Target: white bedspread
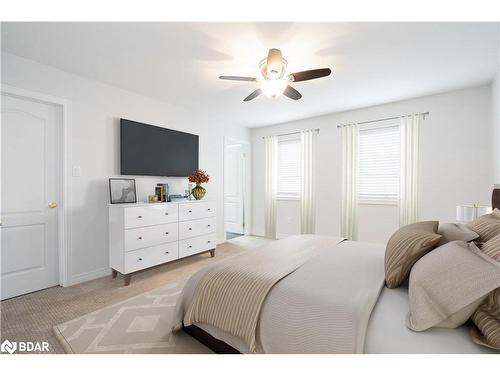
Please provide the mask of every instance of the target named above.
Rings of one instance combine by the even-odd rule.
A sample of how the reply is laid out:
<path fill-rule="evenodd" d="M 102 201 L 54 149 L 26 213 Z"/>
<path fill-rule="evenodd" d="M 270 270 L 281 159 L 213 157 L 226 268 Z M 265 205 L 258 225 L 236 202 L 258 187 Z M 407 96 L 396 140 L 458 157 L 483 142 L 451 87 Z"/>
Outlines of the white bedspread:
<path fill-rule="evenodd" d="M 384 282 L 384 245 L 345 241 L 316 255 L 299 268 L 278 282 L 270 291 L 261 309 L 256 338 L 257 352 L 266 353 L 362 353 L 364 345 L 366 331 L 370 315 Z M 174 326 L 179 327 L 191 302 L 198 283 L 211 268 L 207 267 L 192 276 L 186 285 L 177 306 L 174 318 Z M 249 348 L 242 340 L 227 334 L 214 327 L 201 324 L 196 325 L 244 353 L 249 352 Z"/>

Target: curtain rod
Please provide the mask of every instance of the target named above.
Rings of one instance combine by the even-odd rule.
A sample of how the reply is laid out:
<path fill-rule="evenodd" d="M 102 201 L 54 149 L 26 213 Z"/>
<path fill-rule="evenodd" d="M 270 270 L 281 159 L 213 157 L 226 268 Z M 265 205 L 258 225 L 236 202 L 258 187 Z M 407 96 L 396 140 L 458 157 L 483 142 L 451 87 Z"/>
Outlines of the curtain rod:
<path fill-rule="evenodd" d="M 275 136 L 279 137 L 281 136 L 292 135 L 301 133 L 301 131 L 295 131 L 297 132 L 293 132 L 281 134 L 275 135 Z M 321 131 L 320 130 L 320 128 L 317 128 L 313 129 L 309 129 L 317 132 Z M 263 135 L 262 139 L 266 138 Z"/>
<path fill-rule="evenodd" d="M 391 120 L 399 118 L 403 116 L 397 116 L 393 117 L 379 119 L 366 121 L 355 123 L 359 125 L 364 124 L 377 122 Z M 425 120 L 425 116 L 429 115 L 430 114 L 427 110 L 427 112 L 419 113 L 419 115 L 422 115 L 424 120 Z M 341 128 L 347 125 L 337 125 L 337 128 Z"/>

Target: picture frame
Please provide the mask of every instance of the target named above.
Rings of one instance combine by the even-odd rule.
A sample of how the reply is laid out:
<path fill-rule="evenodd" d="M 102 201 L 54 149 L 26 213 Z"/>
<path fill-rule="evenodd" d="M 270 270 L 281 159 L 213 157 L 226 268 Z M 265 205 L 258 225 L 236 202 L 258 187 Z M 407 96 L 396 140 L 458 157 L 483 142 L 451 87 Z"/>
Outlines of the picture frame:
<path fill-rule="evenodd" d="M 110 202 L 112 204 L 137 203 L 136 187 L 135 183 L 135 179 L 113 178 L 109 178 L 109 182 Z"/>

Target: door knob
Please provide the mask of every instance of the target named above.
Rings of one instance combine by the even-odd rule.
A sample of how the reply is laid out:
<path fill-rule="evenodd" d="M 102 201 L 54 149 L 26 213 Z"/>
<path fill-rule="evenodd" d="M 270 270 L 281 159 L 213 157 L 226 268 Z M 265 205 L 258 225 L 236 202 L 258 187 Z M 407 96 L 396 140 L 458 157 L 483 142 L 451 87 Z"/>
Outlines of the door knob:
<path fill-rule="evenodd" d="M 50 202 L 48 205 L 49 208 L 55 208 L 57 207 L 57 203 L 55 202 Z"/>

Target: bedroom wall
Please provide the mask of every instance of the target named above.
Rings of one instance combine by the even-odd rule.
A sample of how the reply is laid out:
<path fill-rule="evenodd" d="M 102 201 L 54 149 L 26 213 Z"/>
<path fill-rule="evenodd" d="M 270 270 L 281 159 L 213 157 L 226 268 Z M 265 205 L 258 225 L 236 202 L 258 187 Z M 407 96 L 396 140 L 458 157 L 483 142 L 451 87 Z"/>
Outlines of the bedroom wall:
<path fill-rule="evenodd" d="M 316 195 L 317 199 L 316 230 L 318 234 L 340 235 L 341 162 L 341 144 L 340 133 L 336 126 L 343 123 L 383 118 L 407 113 L 430 111 L 430 116 L 421 124 L 422 170 L 422 203 L 421 218 L 448 221 L 455 221 L 455 205 L 462 203 L 489 203 L 493 181 L 491 171 L 493 167 L 491 86 L 487 85 L 371 107 L 302 120 L 278 125 L 252 129 L 253 157 L 253 232 L 258 235 L 264 235 L 264 207 L 262 197 L 264 193 L 264 150 L 262 136 L 315 128 L 320 128 L 317 146 Z M 359 240 L 384 243 L 398 226 L 398 208 L 394 205 L 361 205 L 359 211 Z M 298 233 L 299 227 L 294 218 L 298 211 L 299 202 L 279 201 L 277 231 L 284 235 Z"/>
<path fill-rule="evenodd" d="M 493 173 L 495 184 L 500 185 L 500 26 L 499 24 L 498 38 L 499 42 L 499 46 L 498 67 L 496 75 L 492 83 L 492 97 L 493 115 L 493 119 L 492 123 L 493 129 L 492 145 L 494 152 L 494 156 Z"/>
<path fill-rule="evenodd" d="M 81 176 L 72 178 L 72 229 L 71 253 L 72 263 L 69 272 L 74 283 L 108 274 L 108 236 L 107 213 L 108 195 L 107 178 L 119 175 L 119 136 L 118 119 L 121 117 L 200 135 L 200 168 L 206 169 L 212 179 L 207 186 L 207 199 L 217 200 L 218 218 L 218 241 L 224 241 L 223 218 L 223 136 L 249 141 L 250 134 L 248 129 L 225 123 L 217 119 L 208 119 L 178 107 L 75 75 L 10 54 L 2 53 L 2 83 L 16 87 L 66 99 L 72 101 L 72 138 L 73 165 L 81 167 Z M 152 194 L 156 183 L 164 181 L 172 183 L 174 192 L 183 193 L 187 185 L 187 179 L 181 178 L 166 179 L 150 177 L 145 178 L 137 177 L 138 200 L 145 200 L 148 194 Z"/>
<path fill-rule="evenodd" d="M 500 184 L 500 66 L 499 69 L 492 84 L 492 124 L 493 128 L 492 145 L 494 152 L 493 175 L 495 184 Z"/>

